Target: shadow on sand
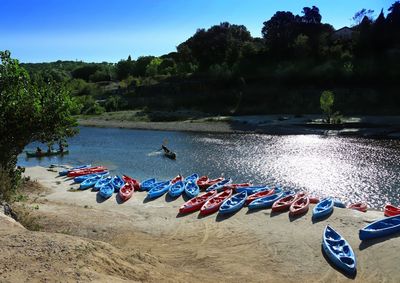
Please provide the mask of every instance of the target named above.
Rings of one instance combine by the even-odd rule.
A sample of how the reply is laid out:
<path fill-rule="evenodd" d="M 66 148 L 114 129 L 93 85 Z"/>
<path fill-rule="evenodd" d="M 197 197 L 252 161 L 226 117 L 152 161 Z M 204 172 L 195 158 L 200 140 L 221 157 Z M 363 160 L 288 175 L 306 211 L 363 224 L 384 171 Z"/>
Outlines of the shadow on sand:
<path fill-rule="evenodd" d="M 312 223 L 315 224 L 319 222 L 321 222 L 329 218 L 333 213 L 333 210 L 332 212 L 325 216 L 324 217 L 315 219 L 316 218 L 312 217 Z"/>
<path fill-rule="evenodd" d="M 168 202 L 172 202 L 178 199 L 180 196 L 174 197 L 173 197 L 167 192 L 165 195 L 165 201 Z"/>
<path fill-rule="evenodd" d="M 350 279 L 354 280 L 357 274 L 357 269 L 354 274 L 350 274 L 340 269 L 332 263 L 328 257 L 325 253 L 324 249 L 323 248 L 321 244 L 321 251 L 323 256 L 330 266 L 334 269 L 342 274 L 349 279 Z"/>
<path fill-rule="evenodd" d="M 376 244 L 378 244 L 386 241 L 392 239 L 400 237 L 400 233 L 397 233 L 390 235 L 374 239 L 366 240 L 361 241 L 360 246 L 359 244 L 359 249 L 362 250 L 366 249 Z"/>
<path fill-rule="evenodd" d="M 96 202 L 98 203 L 102 203 L 108 199 L 109 198 L 103 198 L 100 194 L 100 192 L 97 192 L 96 197 Z"/>
<path fill-rule="evenodd" d="M 216 222 L 221 222 L 228 219 L 232 217 L 240 211 L 241 210 L 237 210 L 237 211 L 230 213 L 224 214 L 218 213 L 216 218 Z"/>

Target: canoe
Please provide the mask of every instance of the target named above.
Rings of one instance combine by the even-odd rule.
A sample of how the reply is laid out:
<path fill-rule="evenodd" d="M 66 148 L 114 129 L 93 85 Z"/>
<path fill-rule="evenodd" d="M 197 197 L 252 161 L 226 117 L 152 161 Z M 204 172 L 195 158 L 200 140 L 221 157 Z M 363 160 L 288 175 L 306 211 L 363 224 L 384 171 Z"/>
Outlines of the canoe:
<path fill-rule="evenodd" d="M 132 184 L 133 187 L 135 191 L 138 191 L 140 188 L 140 184 L 138 180 L 137 182 L 137 180 L 133 178 L 128 176 L 129 175 L 123 175 L 122 178 L 125 183 L 129 183 Z"/>
<path fill-rule="evenodd" d="M 333 212 L 334 204 L 334 200 L 331 198 L 326 198 L 322 200 L 313 208 L 313 214 L 312 218 L 315 219 L 320 219 L 325 217 L 329 215 Z"/>
<path fill-rule="evenodd" d="M 156 179 L 154 178 L 150 178 L 152 179 L 148 179 L 144 181 L 140 184 L 140 189 L 144 191 L 149 191 L 154 184 L 156 183 Z"/>
<path fill-rule="evenodd" d="M 105 185 L 110 183 L 112 179 L 112 177 L 111 176 L 107 176 L 97 181 L 93 188 L 96 191 L 100 190 L 101 187 Z"/>
<path fill-rule="evenodd" d="M 106 184 L 100 188 L 99 192 L 100 196 L 104 197 L 102 198 L 107 198 L 111 197 L 114 192 L 114 187 L 110 184 L 112 183 L 107 183 L 109 184 Z"/>
<path fill-rule="evenodd" d="M 121 187 L 118 194 L 122 201 L 125 201 L 131 198 L 133 194 L 134 190 L 134 185 L 132 183 L 128 182 Z"/>
<path fill-rule="evenodd" d="M 238 193 L 241 192 L 246 191 L 248 196 L 258 193 L 262 191 L 265 191 L 269 189 L 269 187 L 264 185 L 262 186 L 257 186 L 243 187 L 239 187 L 234 190 Z"/>
<path fill-rule="evenodd" d="M 187 184 L 186 182 L 184 189 L 185 193 L 188 197 L 193 198 L 197 196 L 199 194 L 200 190 L 196 182 L 188 182 Z"/>
<path fill-rule="evenodd" d="M 147 195 L 147 198 L 150 199 L 158 197 L 164 194 L 169 190 L 171 183 L 169 180 L 167 181 L 165 181 L 157 183 L 151 188 Z"/>
<path fill-rule="evenodd" d="M 342 201 L 338 199 L 334 199 L 334 206 L 340 208 L 346 208 L 346 206 Z"/>
<path fill-rule="evenodd" d="M 201 176 L 197 181 L 197 185 L 198 185 L 200 189 L 205 189 L 204 186 L 208 183 L 209 179 L 208 176 Z"/>
<path fill-rule="evenodd" d="M 246 200 L 245 204 L 247 205 L 256 199 L 271 195 L 271 194 L 275 193 L 275 188 L 269 189 L 267 188 L 269 187 L 265 187 L 265 190 L 262 190 L 256 193 L 249 195 Z"/>
<path fill-rule="evenodd" d="M 207 188 L 206 191 L 210 191 L 214 190 L 218 191 L 222 189 L 223 189 L 224 186 L 231 183 L 233 181 L 229 178 L 216 183 L 213 185 Z"/>
<path fill-rule="evenodd" d="M 200 176 L 196 173 L 193 174 L 188 176 L 184 179 L 184 182 L 185 184 L 189 182 L 197 182 L 197 181 L 199 177 Z"/>
<path fill-rule="evenodd" d="M 351 247 L 347 241 L 337 232 L 331 227 L 327 225 L 323 232 L 322 243 L 323 250 L 326 255 L 333 264 L 339 269 L 343 271 L 348 274 L 353 275 L 356 270 L 356 258 L 354 253 Z"/>
<path fill-rule="evenodd" d="M 103 178 L 103 175 L 97 175 L 91 178 L 87 179 L 81 183 L 79 189 L 84 190 L 82 189 L 87 189 L 94 186 L 99 180 Z"/>
<path fill-rule="evenodd" d="M 65 170 L 59 172 L 59 175 L 62 176 L 66 176 L 69 172 L 80 169 L 87 168 L 91 167 L 91 164 L 87 164 L 89 165 L 83 165 L 75 167 Z"/>
<path fill-rule="evenodd" d="M 165 156 L 170 159 L 175 160 L 176 158 L 176 153 L 171 151 L 167 152 L 164 152 L 164 156 Z"/>
<path fill-rule="evenodd" d="M 118 192 L 120 189 L 125 183 L 124 181 L 120 176 L 116 175 L 116 177 L 115 175 L 111 181 L 111 183 L 115 190 L 115 192 Z"/>
<path fill-rule="evenodd" d="M 305 195 L 301 197 L 297 197 L 296 199 L 291 205 L 289 209 L 289 215 L 293 217 L 296 216 L 304 214 L 309 210 L 310 200 L 308 196 L 306 195 Z"/>
<path fill-rule="evenodd" d="M 362 212 L 366 212 L 368 207 L 366 203 L 359 202 L 359 203 L 350 204 L 348 207 L 350 209 L 352 209 L 357 210 Z"/>
<path fill-rule="evenodd" d="M 168 194 L 172 197 L 176 197 L 180 196 L 183 192 L 185 188 L 185 185 L 183 181 L 179 181 L 170 186 L 169 191 L 168 189 Z"/>
<path fill-rule="evenodd" d="M 292 194 L 278 200 L 273 203 L 272 208 L 271 208 L 273 212 L 281 212 L 289 210 L 290 206 L 295 202 L 298 197 L 297 198 L 297 194 Z"/>
<path fill-rule="evenodd" d="M 208 180 L 208 181 L 201 184 L 198 184 L 201 190 L 205 190 L 209 187 L 225 179 L 223 177 L 219 177 L 219 178 Z"/>
<path fill-rule="evenodd" d="M 49 156 L 62 155 L 68 154 L 70 152 L 67 150 L 63 150 L 65 151 L 51 151 L 49 152 L 45 151 L 39 152 L 41 153 L 34 151 L 26 151 L 26 156 L 29 157 L 37 157 L 37 158 Z"/>
<path fill-rule="evenodd" d="M 82 169 L 72 171 L 67 174 L 68 177 L 74 177 L 91 174 L 98 173 L 102 172 L 107 171 L 107 168 L 102 166 L 96 166 L 98 167 L 94 167 Z"/>
<path fill-rule="evenodd" d="M 232 184 L 225 185 L 224 188 L 225 189 L 231 189 L 235 191 L 236 190 L 240 188 L 246 188 L 252 186 L 252 183 L 248 183 L 250 182 L 246 183 Z"/>
<path fill-rule="evenodd" d="M 389 217 L 391 216 L 400 215 L 400 207 L 396 207 L 396 206 L 390 204 L 386 204 L 384 208 L 384 215 Z"/>
<path fill-rule="evenodd" d="M 315 204 L 319 203 L 320 199 L 318 197 L 314 196 L 309 196 L 310 204 Z"/>
<path fill-rule="evenodd" d="M 175 184 L 176 182 L 181 181 L 184 179 L 181 175 L 176 176 L 175 178 L 171 179 L 171 184 Z"/>
<path fill-rule="evenodd" d="M 108 171 L 104 171 L 102 172 L 91 174 L 79 176 L 74 178 L 74 182 L 77 183 L 81 183 L 86 180 L 94 177 L 100 175 L 100 176 L 103 175 L 108 175 L 109 173 Z"/>
<path fill-rule="evenodd" d="M 390 217 L 381 219 L 374 222 L 370 224 L 359 230 L 359 236 L 360 240 L 366 240 L 381 237 L 387 236 L 395 233 L 400 232 L 400 215 L 396 215 Z"/>
<path fill-rule="evenodd" d="M 198 210 L 203 206 L 206 201 L 216 195 L 218 193 L 215 191 L 209 191 L 211 192 L 207 192 L 201 195 L 191 199 L 183 204 L 180 208 L 179 211 L 181 213 L 187 213 Z"/>
<path fill-rule="evenodd" d="M 211 214 L 217 211 L 224 201 L 232 196 L 232 190 L 225 190 L 215 195 L 207 200 L 203 205 L 200 210 L 200 214 L 202 215 L 206 215 Z"/>
<path fill-rule="evenodd" d="M 253 201 L 248 205 L 249 209 L 253 209 L 270 208 L 273 204 L 276 201 L 282 198 L 290 195 L 291 194 L 295 194 L 291 191 L 287 192 L 280 192 L 272 194 L 271 195 L 260 198 L 257 199 Z"/>
<path fill-rule="evenodd" d="M 247 197 L 247 193 L 248 192 L 244 191 L 240 193 L 238 193 L 225 200 L 222 204 L 219 209 L 219 213 L 222 214 L 226 214 L 235 212 L 239 210 L 244 206 Z"/>

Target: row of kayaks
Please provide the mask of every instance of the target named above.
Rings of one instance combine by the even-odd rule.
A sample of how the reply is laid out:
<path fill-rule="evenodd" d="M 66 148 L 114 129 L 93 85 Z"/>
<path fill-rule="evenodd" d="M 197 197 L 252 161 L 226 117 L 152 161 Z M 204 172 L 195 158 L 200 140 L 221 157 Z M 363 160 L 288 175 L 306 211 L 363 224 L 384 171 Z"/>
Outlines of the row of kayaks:
<path fill-rule="evenodd" d="M 314 220 L 324 219 L 331 215 L 335 207 L 350 208 L 365 212 L 367 208 L 366 204 L 360 203 L 347 206 L 340 201 L 331 197 L 320 200 L 303 192 L 285 191 L 278 187 L 270 188 L 266 186 L 255 186 L 250 183 L 233 184 L 231 179 L 218 178 L 211 180 L 204 176 L 200 177 L 196 173 L 185 178 L 179 175 L 170 180 L 158 180 L 154 178 L 143 181 L 142 183 L 126 175 L 121 176 L 110 176 L 106 168 L 101 166 L 93 167 L 89 164 L 60 172 L 60 175 L 74 177 L 74 181 L 80 184 L 81 189 L 92 188 L 105 198 L 109 197 L 116 191 L 124 202 L 132 196 L 134 191 L 140 190 L 147 191 L 147 198 L 155 198 L 167 193 L 171 197 L 176 198 L 183 194 L 191 198 L 178 209 L 181 214 L 197 211 L 202 215 L 207 215 L 217 212 L 221 214 L 235 213 L 245 206 L 251 210 L 268 208 L 277 213 L 288 211 L 290 216 L 304 215 L 309 209 L 310 204 L 316 204 L 312 210 L 312 216 Z M 357 262 L 355 254 L 349 243 L 332 227 L 328 225 L 323 231 L 322 244 L 323 251 L 331 262 L 345 273 L 355 274 Z M 359 230 L 359 240 L 368 240 L 389 235 L 400 232 L 400 208 L 392 205 L 385 205 L 385 215 L 389 217 L 371 223 Z M 200 194 L 201 190 L 205 192 Z"/>

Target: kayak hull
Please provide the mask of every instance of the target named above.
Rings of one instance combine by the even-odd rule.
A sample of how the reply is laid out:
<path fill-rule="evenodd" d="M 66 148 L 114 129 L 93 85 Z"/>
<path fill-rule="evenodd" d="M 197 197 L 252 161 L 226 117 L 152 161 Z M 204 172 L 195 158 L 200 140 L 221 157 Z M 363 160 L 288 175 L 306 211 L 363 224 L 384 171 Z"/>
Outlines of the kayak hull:
<path fill-rule="evenodd" d="M 217 192 L 215 191 L 210 191 L 212 192 L 207 192 L 199 196 L 192 199 L 191 199 L 182 205 L 179 210 L 180 213 L 188 213 L 199 210 L 207 201 L 208 200 L 217 194 Z"/>
<path fill-rule="evenodd" d="M 381 219 L 374 222 L 370 224 L 359 230 L 359 236 L 360 240 L 367 240 L 381 237 L 388 236 L 392 234 L 400 232 L 400 215 L 390 217 Z"/>

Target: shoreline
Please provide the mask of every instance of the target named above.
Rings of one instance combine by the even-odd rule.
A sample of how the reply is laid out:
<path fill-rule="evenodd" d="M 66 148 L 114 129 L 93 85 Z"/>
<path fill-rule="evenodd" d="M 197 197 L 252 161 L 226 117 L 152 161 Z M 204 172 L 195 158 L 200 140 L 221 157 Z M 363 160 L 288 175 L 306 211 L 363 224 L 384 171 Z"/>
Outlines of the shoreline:
<path fill-rule="evenodd" d="M 343 124 L 335 125 L 330 125 L 321 123 L 320 115 L 305 115 L 301 117 L 296 117 L 292 115 L 259 115 L 255 116 L 236 116 L 214 117 L 168 122 L 153 122 L 121 120 L 101 117 L 78 118 L 78 122 L 80 126 L 120 128 L 146 130 L 171 131 L 213 133 L 234 134 L 259 134 L 282 135 L 310 135 L 341 136 L 360 137 L 382 139 L 400 139 L 400 116 L 373 116 L 353 117 L 345 119 Z"/>
<path fill-rule="evenodd" d="M 0 256 L 8 260 L 0 260 L 0 268 L 4 271 L 0 275 L 0 279 L 14 278 L 38 280 L 43 277 L 57 279 L 60 274 L 67 280 L 90 281 L 112 280 L 116 281 L 131 280 L 146 282 L 186 282 L 189 275 L 192 282 L 241 282 L 245 280 L 252 282 L 269 282 L 273 281 L 296 282 L 304 280 L 308 282 L 326 281 L 347 283 L 350 279 L 332 267 L 321 252 L 321 237 L 325 225 L 330 224 L 348 240 L 357 255 L 358 269 L 354 282 L 400 282 L 400 273 L 397 266 L 400 238 L 396 235 L 376 241 L 362 242 L 358 239 L 358 230 L 377 218 L 384 218 L 381 211 L 370 211 L 363 213 L 353 210 L 336 208 L 328 219 L 315 223 L 311 221 L 311 207 L 307 214 L 294 220 L 288 219 L 287 213 L 271 214 L 270 209 L 249 213 L 246 208 L 226 217 L 220 217 L 215 214 L 200 218 L 197 213 L 180 216 L 177 212 L 184 199 L 169 200 L 163 197 L 149 201 L 145 200 L 146 192 L 136 192 L 133 198 L 122 204 L 114 196 L 107 200 L 100 200 L 95 192 L 75 190 L 77 185 L 47 168 L 37 166 L 26 168 L 25 174 L 46 188 L 46 192 L 32 198 L 26 205 L 34 208 L 33 212 L 42 227 L 41 232 L 12 230 L 0 220 L 0 245 L 8 250 Z M 61 259 L 47 260 L 38 271 L 34 262 L 39 257 L 46 257 L 47 252 L 38 248 L 43 246 L 43 237 L 52 239 L 47 247 L 51 250 L 63 243 Z M 22 246 L 8 243 L 21 232 L 24 240 L 31 239 Z M 21 258 L 21 252 L 35 250 L 35 256 Z M 13 262 L 12 268 L 3 269 L 5 262 Z M 130 259 L 125 264 L 113 262 L 127 260 L 127 255 Z M 60 273 L 61 267 L 72 272 Z M 81 245 L 90 246 L 89 251 Z M 85 268 L 78 267 L 85 262 Z"/>

